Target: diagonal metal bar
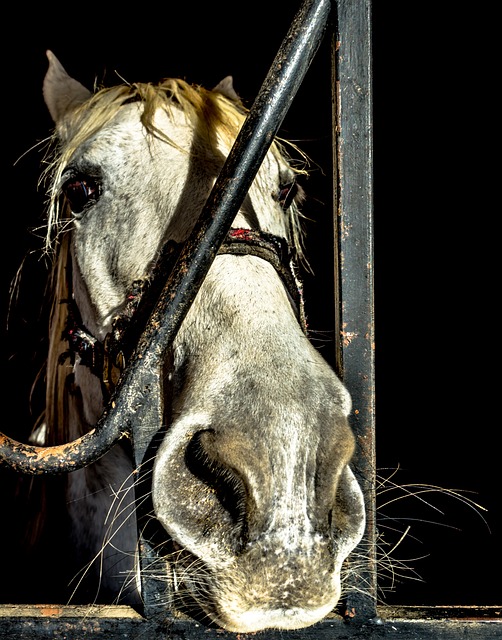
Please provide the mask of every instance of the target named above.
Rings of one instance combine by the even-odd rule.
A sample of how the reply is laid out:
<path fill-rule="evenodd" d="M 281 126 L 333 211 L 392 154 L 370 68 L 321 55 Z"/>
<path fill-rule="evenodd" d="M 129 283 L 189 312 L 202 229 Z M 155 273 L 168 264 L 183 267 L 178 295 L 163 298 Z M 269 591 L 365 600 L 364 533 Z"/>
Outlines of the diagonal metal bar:
<path fill-rule="evenodd" d="M 330 0 L 305 0 L 292 23 L 195 227 L 182 252 L 124 374 L 108 406 L 94 429 L 76 441 L 56 447 L 36 447 L 17 442 L 0 432 L 0 462 L 20 472 L 34 475 L 72 471 L 96 461 L 119 439 L 134 432 L 133 438 L 136 451 L 136 462 L 140 461 L 155 431 L 162 422 L 155 421 L 162 415 L 160 392 L 160 370 L 163 357 L 170 346 L 259 168 L 287 112 L 323 38 L 331 8 Z M 144 429 L 145 425 L 152 425 L 149 433 Z"/>

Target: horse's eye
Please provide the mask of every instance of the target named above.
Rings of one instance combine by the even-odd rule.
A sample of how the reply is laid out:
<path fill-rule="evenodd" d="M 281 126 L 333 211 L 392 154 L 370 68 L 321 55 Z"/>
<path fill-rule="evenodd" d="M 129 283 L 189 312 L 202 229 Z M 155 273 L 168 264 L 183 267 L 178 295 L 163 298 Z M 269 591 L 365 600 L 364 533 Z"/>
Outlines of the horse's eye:
<path fill-rule="evenodd" d="M 63 192 L 68 202 L 73 213 L 78 214 L 82 212 L 90 203 L 94 203 L 98 198 L 100 194 L 99 184 L 92 178 L 88 176 L 74 176 L 63 185 Z"/>
<path fill-rule="evenodd" d="M 278 195 L 277 199 L 283 210 L 287 210 L 291 205 L 296 194 L 297 194 L 298 188 L 297 184 L 293 180 L 293 182 L 280 186 Z"/>

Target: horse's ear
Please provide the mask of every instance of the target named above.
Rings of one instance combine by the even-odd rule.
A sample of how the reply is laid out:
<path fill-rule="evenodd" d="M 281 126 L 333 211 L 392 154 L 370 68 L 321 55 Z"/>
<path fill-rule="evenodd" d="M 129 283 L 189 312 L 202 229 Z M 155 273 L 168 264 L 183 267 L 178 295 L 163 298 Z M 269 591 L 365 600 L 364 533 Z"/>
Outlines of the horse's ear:
<path fill-rule="evenodd" d="M 215 86 L 213 90 L 220 93 L 224 95 L 228 98 L 235 101 L 241 101 L 238 95 L 235 91 L 233 85 L 233 76 L 228 76 L 223 79 Z"/>
<path fill-rule="evenodd" d="M 80 83 L 69 76 L 59 61 L 53 53 L 49 49 L 46 53 L 49 61 L 49 67 L 43 82 L 43 94 L 46 105 L 54 122 L 58 123 L 66 113 L 85 101 L 91 96 L 91 92 Z"/>

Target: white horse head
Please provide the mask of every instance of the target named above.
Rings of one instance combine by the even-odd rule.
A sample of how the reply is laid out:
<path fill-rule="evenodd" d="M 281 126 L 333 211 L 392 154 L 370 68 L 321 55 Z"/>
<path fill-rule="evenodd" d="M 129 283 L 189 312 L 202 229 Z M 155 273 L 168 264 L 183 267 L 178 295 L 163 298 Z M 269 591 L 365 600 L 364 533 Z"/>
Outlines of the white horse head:
<path fill-rule="evenodd" d="M 359 541 L 364 529 L 363 497 L 349 465 L 355 441 L 347 420 L 352 405 L 346 389 L 306 336 L 294 291 L 287 288 L 275 265 L 258 252 L 218 253 L 174 342 L 173 362 L 165 373 L 173 392 L 165 434 L 156 454 L 151 478 L 154 513 L 171 547 L 165 558 L 180 603 L 193 600 L 208 619 L 230 631 L 251 632 L 267 628 L 291 629 L 312 625 L 330 612 L 339 601 L 341 565 Z M 184 243 L 193 227 L 247 114 L 227 78 L 211 92 L 170 78 L 157 85 L 138 84 L 102 89 L 93 94 L 68 75 L 52 53 L 44 86 L 45 101 L 56 125 L 58 151 L 52 166 L 48 243 L 58 246 L 56 266 L 58 295 L 55 299 L 48 370 L 47 427 L 53 442 L 63 425 L 67 439 L 91 429 L 101 415 L 107 400 L 100 377 L 78 352 L 65 360 L 68 344 L 60 337 L 77 311 L 81 329 L 101 345 L 125 310 L 135 285 L 147 282 L 167 242 Z M 94 465 L 69 475 L 68 489 L 76 549 L 89 560 L 99 556 L 101 586 L 106 596 L 135 600 L 131 579 L 136 537 L 133 496 L 134 468 L 127 447 L 119 444 Z M 255 236 L 270 254 L 281 242 L 298 255 L 300 190 L 294 185 L 298 172 L 278 140 L 271 147 L 233 223 L 235 237 Z M 112 502 L 120 506 L 112 522 L 105 521 Z"/>

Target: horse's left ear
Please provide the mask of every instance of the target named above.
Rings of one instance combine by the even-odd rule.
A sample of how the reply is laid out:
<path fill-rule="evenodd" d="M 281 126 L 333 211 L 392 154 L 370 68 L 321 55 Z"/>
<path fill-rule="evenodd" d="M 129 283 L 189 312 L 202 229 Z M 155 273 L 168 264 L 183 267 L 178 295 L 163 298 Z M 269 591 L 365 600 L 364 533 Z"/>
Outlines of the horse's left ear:
<path fill-rule="evenodd" d="M 223 79 L 215 86 L 213 90 L 220 93 L 224 95 L 228 98 L 235 101 L 241 101 L 238 95 L 235 91 L 233 85 L 233 76 L 228 76 Z"/>
<path fill-rule="evenodd" d="M 91 92 L 80 83 L 69 76 L 64 68 L 54 54 L 49 49 L 46 53 L 49 61 L 49 67 L 43 82 L 43 94 L 46 105 L 54 122 L 57 124 L 66 113 L 85 101 L 91 96 Z"/>

